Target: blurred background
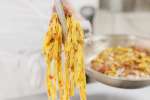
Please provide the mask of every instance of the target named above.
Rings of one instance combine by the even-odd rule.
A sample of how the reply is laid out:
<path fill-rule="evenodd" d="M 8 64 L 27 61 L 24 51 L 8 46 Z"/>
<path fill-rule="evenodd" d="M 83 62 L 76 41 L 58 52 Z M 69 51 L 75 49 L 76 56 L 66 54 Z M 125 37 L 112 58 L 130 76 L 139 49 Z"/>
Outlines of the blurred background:
<path fill-rule="evenodd" d="M 42 57 L 40 53 L 41 51 L 43 38 L 44 34 L 47 30 L 49 20 L 51 11 L 51 0 L 0 0 L 0 60 L 0 100 L 4 99 L 9 98 L 9 99 L 14 98 L 36 94 L 45 93 L 44 81 L 45 65 Z M 87 23 L 87 21 L 83 21 L 84 30 L 85 32 L 86 38 L 91 35 L 97 35 L 101 36 L 103 34 L 138 34 L 149 37 L 150 33 L 150 0 L 69 0 L 76 10 L 80 14 L 92 24 Z M 114 100 L 119 100 L 119 98 Z"/>

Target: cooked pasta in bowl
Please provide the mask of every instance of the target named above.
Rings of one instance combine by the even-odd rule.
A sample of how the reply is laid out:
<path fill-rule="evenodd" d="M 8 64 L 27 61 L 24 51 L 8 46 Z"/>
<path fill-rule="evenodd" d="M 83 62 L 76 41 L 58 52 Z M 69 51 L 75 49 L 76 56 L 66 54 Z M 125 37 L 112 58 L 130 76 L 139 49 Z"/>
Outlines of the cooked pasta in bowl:
<path fill-rule="evenodd" d="M 149 45 L 150 41 L 149 40 L 144 38 L 143 40 L 137 36 L 132 36 L 127 34 L 125 35 L 120 34 L 116 35 L 108 34 L 110 35 L 93 36 L 91 40 L 86 42 L 85 50 L 86 56 L 86 72 L 89 76 L 97 81 L 114 87 L 127 88 L 139 88 L 144 87 L 150 85 L 150 52 Z"/>
<path fill-rule="evenodd" d="M 113 48 L 108 48 L 104 50 L 100 53 L 98 54 L 96 58 L 94 58 L 91 62 L 92 68 L 97 71 L 110 76 L 117 77 L 133 78 L 133 79 L 138 78 L 150 78 L 150 56 L 149 52 L 143 49 L 136 47 L 111 47 Z"/>

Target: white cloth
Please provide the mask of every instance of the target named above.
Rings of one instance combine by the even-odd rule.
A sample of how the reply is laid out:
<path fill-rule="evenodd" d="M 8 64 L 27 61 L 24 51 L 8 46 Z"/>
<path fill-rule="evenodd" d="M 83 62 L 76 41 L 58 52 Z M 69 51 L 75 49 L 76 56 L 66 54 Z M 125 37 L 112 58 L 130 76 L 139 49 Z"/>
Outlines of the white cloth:
<path fill-rule="evenodd" d="M 34 0 L 0 0 L 0 53 L 0 100 L 2 100 L 1 98 L 10 98 L 33 94 L 40 92 L 42 92 L 44 88 L 43 82 L 44 78 L 44 62 L 41 56 L 40 52 L 42 44 L 42 41 L 44 34 L 47 30 L 48 23 L 49 21 L 50 9 L 50 1 L 46 0 Z"/>

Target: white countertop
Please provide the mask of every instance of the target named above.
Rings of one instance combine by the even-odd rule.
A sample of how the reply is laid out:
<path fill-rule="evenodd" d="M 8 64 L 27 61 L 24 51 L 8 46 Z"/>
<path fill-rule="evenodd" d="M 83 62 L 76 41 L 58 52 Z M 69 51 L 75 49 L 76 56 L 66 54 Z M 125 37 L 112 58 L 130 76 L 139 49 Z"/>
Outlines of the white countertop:
<path fill-rule="evenodd" d="M 110 87 L 100 83 L 91 83 L 93 84 L 88 84 L 87 87 L 87 99 L 90 100 L 149 100 L 150 96 L 149 94 L 150 88 L 150 87 L 139 89 L 122 89 Z M 11 100 L 47 100 L 47 98 L 46 94 L 43 93 L 43 94 L 29 96 L 27 97 L 18 98 L 14 99 L 8 99 Z M 74 97 L 70 100 L 79 100 L 79 95 L 77 92 Z"/>

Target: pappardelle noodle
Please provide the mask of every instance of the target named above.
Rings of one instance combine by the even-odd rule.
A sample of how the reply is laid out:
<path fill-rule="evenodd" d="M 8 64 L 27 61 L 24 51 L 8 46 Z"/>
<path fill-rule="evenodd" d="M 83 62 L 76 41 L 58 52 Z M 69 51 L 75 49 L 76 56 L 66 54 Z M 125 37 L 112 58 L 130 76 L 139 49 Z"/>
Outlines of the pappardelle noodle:
<path fill-rule="evenodd" d="M 62 29 L 61 25 L 59 21 L 58 15 L 54 12 L 52 15 L 52 17 L 50 23 L 48 27 L 48 32 L 47 32 L 45 37 L 44 40 L 43 52 L 47 66 L 46 79 L 46 84 L 48 96 L 49 100 L 56 100 L 57 98 L 57 87 L 58 85 L 59 95 L 59 99 L 62 100 L 70 100 L 70 96 L 73 96 L 75 88 L 78 88 L 80 93 L 80 99 L 82 100 L 86 100 L 86 82 L 85 71 L 83 46 L 84 46 L 84 39 L 83 41 L 84 36 L 83 31 L 80 25 L 80 24 L 71 14 L 65 13 L 65 15 L 67 23 L 68 32 L 64 42 L 62 40 Z M 64 67 L 63 65 L 62 61 L 63 63 L 64 61 Z"/>

